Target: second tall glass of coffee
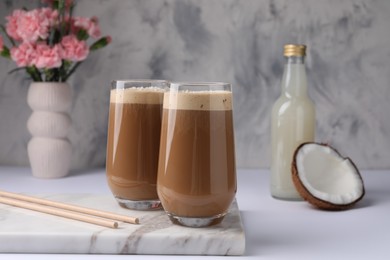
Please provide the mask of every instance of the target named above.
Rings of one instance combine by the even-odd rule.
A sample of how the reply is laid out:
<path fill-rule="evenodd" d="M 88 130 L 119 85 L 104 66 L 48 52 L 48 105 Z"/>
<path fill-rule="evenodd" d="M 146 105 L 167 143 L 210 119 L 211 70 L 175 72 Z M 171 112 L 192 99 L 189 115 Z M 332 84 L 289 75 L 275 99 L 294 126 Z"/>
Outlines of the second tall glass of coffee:
<path fill-rule="evenodd" d="M 173 223 L 191 227 L 198 227 L 209 226 L 221 222 L 234 198 L 236 191 L 236 179 L 235 156 L 232 105 L 232 95 L 230 83 L 171 83 L 169 92 L 164 94 L 163 117 L 161 133 L 160 154 L 157 187 L 159 197 L 164 208 Z"/>
<path fill-rule="evenodd" d="M 109 121 L 108 126 L 106 169 L 108 183 L 111 190 L 120 205 L 127 208 L 141 210 L 156 209 L 161 208 L 161 204 L 158 198 L 156 187 L 161 126 L 163 97 L 164 93 L 169 87 L 169 83 L 165 81 L 153 80 L 118 80 L 112 82 L 112 87 L 110 95 Z"/>

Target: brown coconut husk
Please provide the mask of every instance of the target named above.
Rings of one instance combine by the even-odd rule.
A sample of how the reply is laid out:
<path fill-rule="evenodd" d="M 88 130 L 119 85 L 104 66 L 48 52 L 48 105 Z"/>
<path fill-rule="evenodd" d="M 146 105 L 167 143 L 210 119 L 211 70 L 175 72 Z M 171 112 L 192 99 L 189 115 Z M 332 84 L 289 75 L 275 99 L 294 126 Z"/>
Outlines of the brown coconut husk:
<path fill-rule="evenodd" d="M 364 197 L 365 193 L 364 185 L 362 177 L 354 162 L 350 158 L 346 157 L 342 157 L 340 153 L 335 149 L 327 144 L 311 142 L 303 143 L 295 150 L 293 158 L 291 170 L 292 172 L 292 179 L 296 189 L 303 198 L 308 202 L 319 209 L 336 211 L 337 210 L 344 210 L 348 209 L 352 207 L 359 201 Z M 298 153 L 301 148 L 309 144 L 314 144 L 328 147 L 335 151 L 340 157 L 344 159 L 349 160 L 356 171 L 363 184 L 363 191 L 361 196 L 354 201 L 350 203 L 346 204 L 335 204 L 329 201 L 326 201 L 316 197 L 310 193 L 308 189 L 305 187 L 300 179 L 297 167 L 296 158 Z"/>

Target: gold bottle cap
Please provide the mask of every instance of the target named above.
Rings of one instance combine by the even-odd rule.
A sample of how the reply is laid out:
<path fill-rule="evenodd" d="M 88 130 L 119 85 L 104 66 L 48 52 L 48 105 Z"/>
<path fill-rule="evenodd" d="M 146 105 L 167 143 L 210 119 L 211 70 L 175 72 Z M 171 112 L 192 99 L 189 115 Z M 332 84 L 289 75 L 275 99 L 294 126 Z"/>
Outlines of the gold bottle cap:
<path fill-rule="evenodd" d="M 306 52 L 306 46 L 304 45 L 288 44 L 284 46 L 284 55 L 285 57 L 296 56 L 305 56 Z"/>

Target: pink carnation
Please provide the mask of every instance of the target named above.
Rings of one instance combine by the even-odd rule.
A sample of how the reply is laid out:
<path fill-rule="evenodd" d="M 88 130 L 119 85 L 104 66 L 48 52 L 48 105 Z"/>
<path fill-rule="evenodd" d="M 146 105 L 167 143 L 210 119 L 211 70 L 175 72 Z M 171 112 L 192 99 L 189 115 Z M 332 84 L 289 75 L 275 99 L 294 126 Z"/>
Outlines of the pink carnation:
<path fill-rule="evenodd" d="M 10 50 L 12 61 L 13 59 L 16 63 L 18 67 L 22 67 L 29 66 L 33 65 L 33 61 L 35 60 L 36 56 L 35 48 L 33 44 L 26 42 L 21 44 L 17 47 L 14 47 Z"/>
<path fill-rule="evenodd" d="M 33 42 L 37 41 L 40 38 L 45 39 L 48 37 L 50 21 L 49 20 L 44 13 L 37 9 L 28 12 L 21 16 L 18 20 L 18 27 L 17 31 L 20 36 L 24 41 Z"/>
<path fill-rule="evenodd" d="M 0 36 L 0 52 L 2 52 L 4 47 L 3 39 L 1 35 Z"/>
<path fill-rule="evenodd" d="M 58 18 L 59 14 L 57 10 L 54 10 L 50 8 L 43 8 L 39 9 L 41 19 L 47 19 L 49 23 L 50 26 L 54 25 Z"/>
<path fill-rule="evenodd" d="M 60 67 L 62 63 L 61 56 L 61 46 L 57 44 L 53 47 L 51 47 L 44 43 L 41 43 L 36 46 L 36 56 L 34 62 L 33 60 L 34 65 L 38 68 L 47 68 L 47 69 Z"/>
<path fill-rule="evenodd" d="M 35 9 L 27 12 L 22 10 L 15 10 L 11 16 L 6 17 L 8 21 L 6 28 L 7 32 L 13 39 L 18 40 L 22 40 L 25 42 L 36 42 L 39 38 L 44 39 L 48 38 L 49 32 L 49 26 L 52 26 L 55 22 L 58 16 L 58 11 L 47 8 L 42 8 L 40 9 Z"/>
<path fill-rule="evenodd" d="M 95 17 L 91 18 L 79 17 L 75 17 L 74 20 L 74 26 L 85 30 L 88 34 L 89 35 L 94 38 L 97 38 L 101 36 L 101 33 L 100 28 L 98 24 L 98 19 Z"/>
<path fill-rule="evenodd" d="M 85 41 L 80 41 L 73 35 L 66 35 L 68 36 L 64 36 L 61 42 L 62 48 L 62 58 L 67 60 L 76 61 L 81 61 L 85 60 L 89 53 L 89 49 Z"/>
<path fill-rule="evenodd" d="M 18 9 L 16 11 L 15 9 L 11 15 L 6 17 L 7 22 L 6 27 L 6 31 L 9 36 L 15 40 L 20 41 L 18 40 L 22 40 L 18 32 L 18 17 L 22 17 L 26 12 L 26 11 Z"/>

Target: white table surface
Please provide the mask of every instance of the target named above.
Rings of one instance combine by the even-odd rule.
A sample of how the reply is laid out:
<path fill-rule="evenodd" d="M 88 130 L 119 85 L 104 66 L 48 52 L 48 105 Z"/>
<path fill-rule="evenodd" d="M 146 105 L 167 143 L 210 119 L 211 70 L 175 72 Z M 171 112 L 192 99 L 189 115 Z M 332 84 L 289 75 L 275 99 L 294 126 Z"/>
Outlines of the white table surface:
<path fill-rule="evenodd" d="M 239 257 L 228 257 L 243 259 L 336 259 L 390 259 L 390 170 L 384 171 L 362 171 L 367 195 L 354 208 L 346 211 L 336 212 L 323 211 L 315 209 L 305 202 L 287 202 L 274 199 L 270 196 L 269 187 L 269 170 L 239 170 L 237 198 L 246 234 L 246 255 Z M 33 178 L 29 168 L 0 167 L 0 189 L 15 192 L 42 193 L 80 193 L 111 194 L 106 182 L 104 169 L 99 169 L 75 172 L 63 179 L 46 180 Z M 226 259 L 227 257 L 216 256 L 169 256 L 135 255 L 47 255 L 0 254 L 0 259 L 125 259 Z"/>

